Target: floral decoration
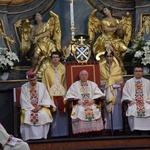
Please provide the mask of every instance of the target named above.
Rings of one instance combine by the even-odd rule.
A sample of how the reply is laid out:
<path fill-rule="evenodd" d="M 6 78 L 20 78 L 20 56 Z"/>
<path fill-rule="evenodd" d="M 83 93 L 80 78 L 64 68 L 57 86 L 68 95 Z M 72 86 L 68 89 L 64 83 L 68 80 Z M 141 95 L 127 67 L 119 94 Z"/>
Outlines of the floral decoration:
<path fill-rule="evenodd" d="M 142 37 L 135 37 L 132 42 L 132 43 L 131 47 L 127 49 L 126 53 L 130 53 L 133 57 L 132 62 L 134 65 L 139 66 L 143 65 L 144 66 L 150 66 L 150 41 L 143 40 L 145 39 Z"/>
<path fill-rule="evenodd" d="M 14 66 L 16 66 L 19 61 L 19 59 L 17 55 L 13 52 L 7 50 L 9 49 L 1 47 L 0 48 L 0 74 L 3 74 L 5 72 L 10 72 L 13 68 L 14 70 Z"/>
<path fill-rule="evenodd" d="M 85 117 L 88 121 L 92 121 L 93 118 L 94 120 L 94 116 L 93 109 L 91 107 L 87 107 L 84 109 L 85 113 Z"/>

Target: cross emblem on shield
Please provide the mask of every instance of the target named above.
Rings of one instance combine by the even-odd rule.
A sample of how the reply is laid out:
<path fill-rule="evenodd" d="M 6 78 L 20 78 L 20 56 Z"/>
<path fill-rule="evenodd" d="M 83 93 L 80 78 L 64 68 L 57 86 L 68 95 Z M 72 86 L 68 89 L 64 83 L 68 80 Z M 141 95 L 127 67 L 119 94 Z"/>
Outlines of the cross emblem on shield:
<path fill-rule="evenodd" d="M 80 34 L 78 35 L 77 36 L 76 34 L 75 39 L 77 39 L 76 41 L 72 46 L 72 52 L 74 56 L 74 57 L 77 61 L 79 63 L 87 63 L 91 55 L 90 45 L 88 41 L 89 36 L 88 35 Z"/>
<path fill-rule="evenodd" d="M 89 51 L 89 47 L 85 45 L 83 46 L 76 46 L 75 52 L 74 56 L 77 61 L 81 63 L 86 62 L 89 60 L 91 52 Z"/>

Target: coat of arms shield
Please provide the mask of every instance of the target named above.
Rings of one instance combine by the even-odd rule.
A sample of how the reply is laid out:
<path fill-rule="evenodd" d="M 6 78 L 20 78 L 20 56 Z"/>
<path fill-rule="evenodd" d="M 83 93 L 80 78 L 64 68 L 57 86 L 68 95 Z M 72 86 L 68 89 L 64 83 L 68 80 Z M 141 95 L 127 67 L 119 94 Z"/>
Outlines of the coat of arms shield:
<path fill-rule="evenodd" d="M 72 50 L 74 57 L 77 61 L 79 63 L 87 63 L 90 58 L 91 54 L 90 46 L 86 41 L 85 43 L 85 39 L 83 35 L 80 35 L 80 38 L 78 38 L 77 42 L 72 45 Z"/>

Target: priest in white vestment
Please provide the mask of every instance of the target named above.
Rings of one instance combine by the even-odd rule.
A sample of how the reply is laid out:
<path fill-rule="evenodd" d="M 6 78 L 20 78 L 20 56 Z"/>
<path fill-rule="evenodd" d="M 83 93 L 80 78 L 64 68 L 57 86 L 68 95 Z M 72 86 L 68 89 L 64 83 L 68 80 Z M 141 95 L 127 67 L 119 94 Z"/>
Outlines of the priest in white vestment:
<path fill-rule="evenodd" d="M 150 130 L 150 82 L 149 80 L 142 77 L 142 68 L 140 67 L 135 67 L 134 72 L 134 77 L 128 80 L 125 85 L 123 89 L 122 101 L 128 100 L 129 101 L 129 105 L 127 110 L 126 112 L 126 116 L 128 116 L 128 120 L 130 128 L 132 131 L 135 130 L 141 130 L 146 131 Z"/>
<path fill-rule="evenodd" d="M 70 99 L 77 100 L 78 100 L 76 105 L 73 106 L 71 115 L 72 121 L 72 126 L 73 134 L 84 133 L 95 131 L 99 131 L 103 129 L 104 128 L 101 113 L 101 108 L 97 105 L 95 104 L 95 100 L 101 97 L 105 96 L 105 94 L 101 92 L 101 91 L 97 85 L 97 84 L 93 82 L 88 80 L 88 73 L 86 70 L 82 70 L 79 75 L 81 80 L 74 82 L 68 90 L 66 94 L 65 101 Z"/>
<path fill-rule="evenodd" d="M 30 149 L 27 143 L 18 138 L 16 138 L 12 135 L 8 134 L 7 132 L 1 124 L 0 125 L 0 144 L 2 145 L 3 149 L 4 150 L 30 150 Z"/>
<path fill-rule="evenodd" d="M 46 88 L 45 84 L 41 83 L 42 82 L 37 82 L 37 78 L 35 73 L 33 72 L 29 72 L 28 75 L 28 82 L 23 85 L 22 84 L 21 91 L 20 102 L 22 111 L 21 116 L 21 125 L 20 129 L 21 135 L 23 140 L 36 139 L 42 139 L 42 138 L 46 139 L 49 131 L 50 124 L 53 120 L 50 110 L 50 106 L 55 107 L 54 103 L 53 102 L 50 98 L 49 94 Z"/>

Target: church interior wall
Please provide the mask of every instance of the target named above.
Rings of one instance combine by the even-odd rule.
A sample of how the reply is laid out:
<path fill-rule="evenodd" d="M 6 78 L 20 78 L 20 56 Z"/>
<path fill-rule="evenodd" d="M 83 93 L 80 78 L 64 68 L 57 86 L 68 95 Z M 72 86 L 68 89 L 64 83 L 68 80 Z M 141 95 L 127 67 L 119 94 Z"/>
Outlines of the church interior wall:
<path fill-rule="evenodd" d="M 28 4 L 11 7 L 9 6 L 0 6 L 0 18 L 4 23 L 4 28 L 6 32 L 6 33 L 9 37 L 13 37 L 15 39 L 16 43 L 17 44 L 13 45 L 8 42 L 0 36 L 0 47 L 10 47 L 10 49 L 18 54 L 20 49 L 20 44 L 17 38 L 15 31 L 14 24 L 20 19 L 28 19 L 33 20 L 32 17 L 35 13 L 40 12 L 43 10 L 45 10 L 43 13 L 43 21 L 47 21 L 49 18 L 49 11 L 52 11 L 56 13 L 60 18 L 61 27 L 62 33 L 62 47 L 67 46 L 68 46 L 69 43 L 71 39 L 70 20 L 70 4 L 69 0 L 45 0 L 41 1 L 37 0 L 35 0 Z M 74 3 L 74 7 L 75 29 L 76 27 L 75 33 L 77 34 L 82 33 L 86 34 L 88 33 L 87 29 L 88 19 L 89 14 L 96 8 L 103 8 L 105 4 L 111 6 L 115 8 L 113 11 L 115 15 L 124 16 L 127 11 L 125 10 L 127 10 L 132 14 L 134 22 L 134 29 L 133 33 L 135 33 L 135 34 L 139 31 L 140 25 L 140 19 L 141 13 L 150 13 L 150 1 L 148 0 L 140 1 L 142 0 L 136 0 L 129 5 L 129 3 L 121 3 L 114 1 L 110 0 L 104 1 L 106 0 L 75 0 Z M 8 120 L 8 116 L 11 116 L 11 111 L 12 107 L 10 103 L 11 98 L 9 97 L 11 96 L 6 93 L 8 92 L 12 93 L 12 89 L 11 87 L 11 91 L 5 89 L 3 92 L 1 88 L 0 99 L 0 122 L 2 121 L 4 124 L 9 133 L 13 132 L 12 126 L 9 127 L 9 124 L 12 124 L 12 120 L 10 123 Z M 148 35 L 144 35 L 146 39 L 150 39 L 149 33 Z M 47 8 L 47 6 L 51 3 L 52 3 L 51 7 Z M 136 6 L 141 6 L 143 5 L 146 7 L 138 7 Z M 3 82 L 1 82 L 1 87 L 3 86 Z M 4 108 L 4 103 L 5 101 L 5 106 L 9 106 Z M 102 18 L 102 17 L 99 13 L 98 16 Z M 38 4 L 41 3 L 41 5 Z M 4 113 L 5 115 L 3 116 Z"/>

